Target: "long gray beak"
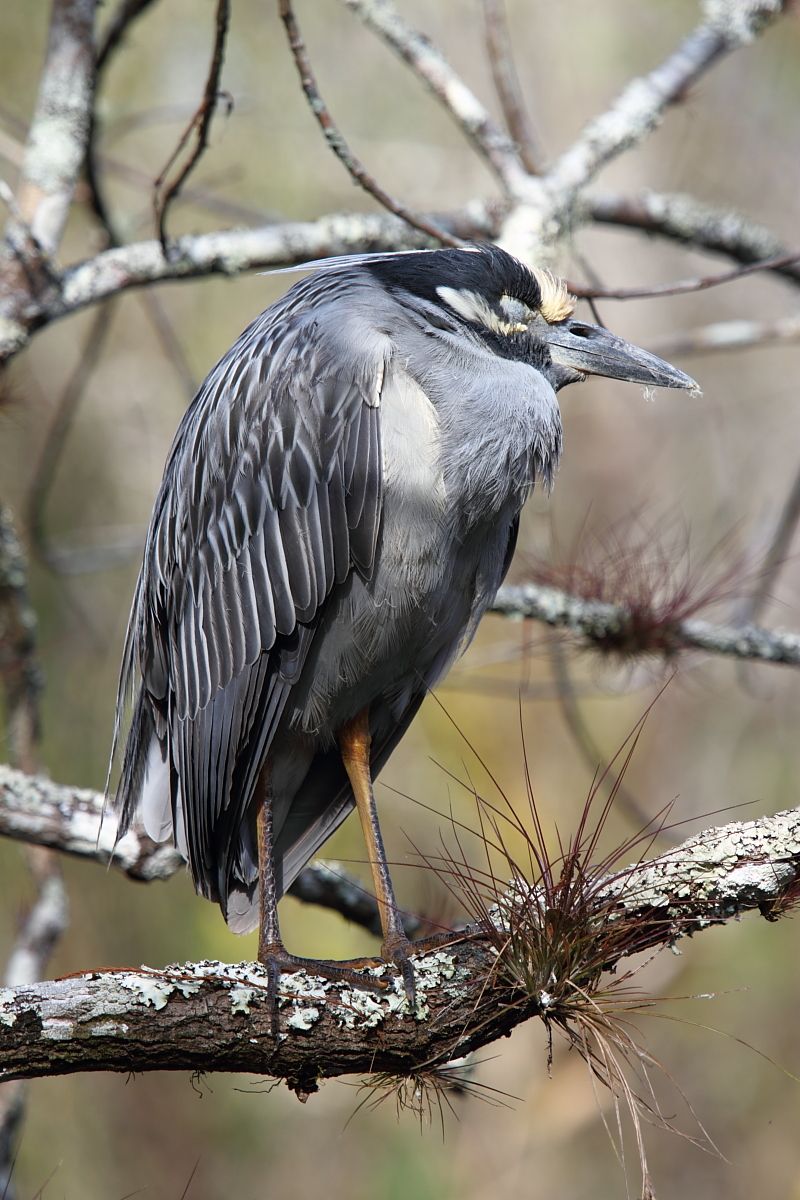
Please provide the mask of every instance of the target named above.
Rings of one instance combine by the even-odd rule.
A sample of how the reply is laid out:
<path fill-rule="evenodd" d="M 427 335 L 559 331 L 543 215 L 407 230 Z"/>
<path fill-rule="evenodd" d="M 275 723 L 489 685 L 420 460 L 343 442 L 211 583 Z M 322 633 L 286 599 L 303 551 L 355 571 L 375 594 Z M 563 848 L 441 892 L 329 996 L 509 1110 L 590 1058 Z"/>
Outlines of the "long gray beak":
<path fill-rule="evenodd" d="M 631 344 L 603 328 L 574 319 L 568 319 L 549 327 L 545 335 L 553 362 L 584 374 L 593 374 L 653 386 L 699 391 L 698 385 L 692 378 L 663 360 Z"/>

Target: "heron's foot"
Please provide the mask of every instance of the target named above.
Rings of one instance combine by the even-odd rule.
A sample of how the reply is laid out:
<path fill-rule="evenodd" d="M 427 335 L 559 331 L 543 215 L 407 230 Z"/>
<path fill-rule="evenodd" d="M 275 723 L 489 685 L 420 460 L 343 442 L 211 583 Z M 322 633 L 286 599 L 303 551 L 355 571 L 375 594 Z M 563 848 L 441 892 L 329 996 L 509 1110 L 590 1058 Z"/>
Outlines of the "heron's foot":
<path fill-rule="evenodd" d="M 364 973 L 365 968 L 383 965 L 383 959 L 367 958 L 341 961 L 307 959 L 289 954 L 281 944 L 267 948 L 259 947 L 258 960 L 266 969 L 268 981 L 268 994 L 267 999 L 270 1016 L 270 1033 L 276 1038 L 279 1030 L 278 990 L 281 973 L 292 973 L 303 970 L 309 975 L 318 976 L 335 982 L 348 984 L 352 987 L 382 991 L 388 987 L 387 980 Z"/>
<path fill-rule="evenodd" d="M 383 960 L 395 966 L 401 976 L 412 1013 L 416 1012 L 416 984 L 414 968 L 409 955 L 416 952 L 416 945 L 403 936 L 395 936 L 386 939 L 383 943 L 381 951 Z"/>

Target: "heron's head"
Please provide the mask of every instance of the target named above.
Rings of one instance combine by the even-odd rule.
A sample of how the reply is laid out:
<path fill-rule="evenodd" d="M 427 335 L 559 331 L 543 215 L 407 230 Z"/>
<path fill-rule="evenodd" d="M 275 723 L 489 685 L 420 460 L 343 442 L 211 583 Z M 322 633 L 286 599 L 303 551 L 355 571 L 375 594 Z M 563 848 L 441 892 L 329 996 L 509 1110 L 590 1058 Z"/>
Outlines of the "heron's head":
<path fill-rule="evenodd" d="M 390 290 L 409 293 L 440 307 L 448 317 L 458 319 L 502 357 L 526 361 L 545 375 L 555 391 L 590 374 L 654 386 L 698 390 L 694 380 L 663 360 L 623 340 L 606 329 L 573 317 L 575 302 L 563 282 L 541 268 L 529 268 L 498 247 L 485 242 L 472 248 L 364 257 L 364 265 Z"/>

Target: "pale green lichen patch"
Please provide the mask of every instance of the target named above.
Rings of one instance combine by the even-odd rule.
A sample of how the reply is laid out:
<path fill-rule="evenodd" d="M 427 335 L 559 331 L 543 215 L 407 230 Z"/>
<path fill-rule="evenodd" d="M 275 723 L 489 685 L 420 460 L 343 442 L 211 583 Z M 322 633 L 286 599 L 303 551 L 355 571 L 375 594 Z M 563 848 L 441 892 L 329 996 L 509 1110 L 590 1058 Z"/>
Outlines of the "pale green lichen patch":
<path fill-rule="evenodd" d="M 13 989 L 2 988 L 0 991 L 0 1023 L 10 1027 L 16 1022 L 16 1014 L 8 1010 L 8 1006 L 13 1003 L 16 998 L 16 994 Z"/>
<path fill-rule="evenodd" d="M 389 966 L 379 965 L 364 972 L 374 978 L 386 977 L 388 985 L 383 991 L 346 987 L 303 971 L 281 974 L 278 985 L 277 1005 L 288 1012 L 282 1022 L 288 1031 L 308 1032 L 320 1018 L 323 1004 L 330 1006 L 340 1024 L 349 1028 L 372 1028 L 393 1017 L 402 1018 L 412 1015 L 402 980 Z M 161 971 L 144 970 L 142 974 L 125 973 L 115 976 L 115 982 L 133 994 L 138 1001 L 157 1010 L 164 1009 L 174 991 L 189 996 L 195 994 L 206 980 L 229 985 L 231 1012 L 249 1015 L 254 1005 L 266 1005 L 269 992 L 269 972 L 259 963 L 226 964 L 213 960 L 171 966 Z M 453 990 L 468 972 L 456 967 L 454 956 L 443 951 L 414 958 L 417 986 L 416 1020 L 425 1020 L 431 1013 L 425 997 L 434 989 Z M 2 1016 L 2 999 L 0 995 L 0 1020 Z"/>
<path fill-rule="evenodd" d="M 319 1009 L 315 1007 L 302 1007 L 293 1002 L 291 1013 L 284 1023 L 290 1028 L 307 1033 L 311 1028 L 313 1024 L 319 1020 L 320 1014 Z"/>
<path fill-rule="evenodd" d="M 340 993 L 341 1004 L 335 1005 L 334 1011 L 340 1026 L 352 1029 L 374 1028 L 391 1017 L 402 1018 L 412 1015 L 409 1001 L 401 977 L 392 974 L 386 992 L 375 992 L 358 989 L 342 989 Z M 426 998 L 430 990 L 442 988 L 446 983 L 455 979 L 457 972 L 454 956 L 441 950 L 423 957 L 412 958 L 415 970 L 417 994 L 415 1016 L 418 1021 L 426 1020 L 431 1014 Z M 373 976 L 380 977 L 389 969 L 384 965 L 371 970 Z"/>
<path fill-rule="evenodd" d="M 240 985 L 237 985 L 230 989 L 231 1008 L 234 1013 L 238 1012 L 249 1014 L 250 1010 L 249 1006 L 255 994 L 254 989 Z"/>
<path fill-rule="evenodd" d="M 175 989 L 174 984 L 159 977 L 141 976 L 132 974 L 118 977 L 117 982 L 126 988 L 139 993 L 139 997 L 145 1005 L 150 1005 L 157 1010 L 163 1009 L 166 1005 L 171 994 Z"/>

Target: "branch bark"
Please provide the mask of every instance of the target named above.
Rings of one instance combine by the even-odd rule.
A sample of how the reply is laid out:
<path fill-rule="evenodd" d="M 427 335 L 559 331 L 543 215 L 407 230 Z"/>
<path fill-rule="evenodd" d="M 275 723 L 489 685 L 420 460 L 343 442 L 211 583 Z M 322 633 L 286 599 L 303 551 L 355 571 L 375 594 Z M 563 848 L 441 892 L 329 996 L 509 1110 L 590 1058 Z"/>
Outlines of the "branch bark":
<path fill-rule="evenodd" d="M 411 1015 L 403 988 L 393 981 L 384 993 L 343 986 L 299 973 L 280 977 L 280 1034 L 271 1036 L 266 971 L 257 964 L 205 962 L 157 970 L 107 970 L 0 991 L 0 1080 L 89 1071 L 195 1070 L 245 1071 L 283 1079 L 304 1098 L 322 1078 L 357 1072 L 388 1072 L 404 1075 L 452 1060 L 490 1042 L 534 1015 L 547 1016 L 548 993 L 534 989 L 529 995 L 503 982 L 496 952 L 488 941 L 473 938 L 415 959 L 419 998 L 416 1015 Z M 757 820 L 710 829 L 662 855 L 611 875 L 593 891 L 598 912 L 637 922 L 636 951 L 674 943 L 675 939 L 757 908 L 770 917 L 793 896 L 800 864 L 800 811 L 793 810 Z"/>
<path fill-rule="evenodd" d="M 50 278 L 48 288 L 26 296 L 24 305 L 18 305 L 14 322 L 4 321 L 0 294 L 0 365 L 24 347 L 34 332 L 47 324 L 128 289 L 164 281 L 223 275 L 231 277 L 249 270 L 291 265 L 315 258 L 354 253 L 433 247 L 439 243 L 390 214 L 333 213 L 314 222 L 273 224 L 256 229 L 232 230 L 179 238 L 171 244 L 169 260 L 156 239 L 107 250 Z M 487 237 L 497 230 L 492 206 L 477 202 L 437 220 L 437 224 L 459 237 Z"/>
<path fill-rule="evenodd" d="M 624 606 L 596 601 L 589 601 L 554 588 L 530 583 L 501 587 L 489 611 L 510 617 L 537 619 L 553 627 L 563 628 L 594 643 L 605 644 L 624 636 L 631 615 Z M 684 650 L 695 649 L 738 659 L 800 667 L 800 633 L 769 631 L 755 625 L 719 626 L 704 620 L 693 618 L 677 622 L 658 636 L 661 653 L 676 654 Z"/>

